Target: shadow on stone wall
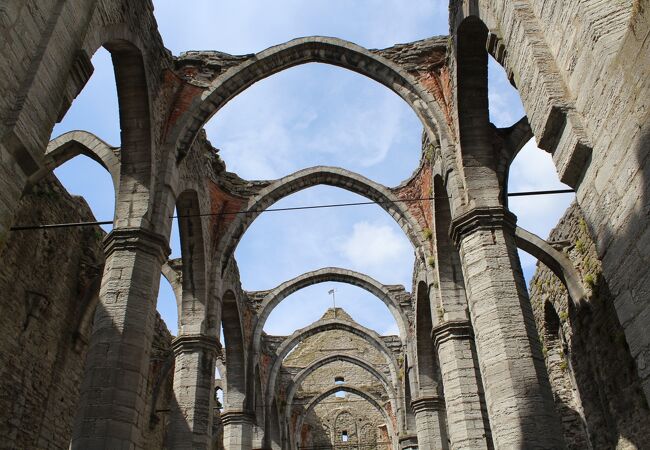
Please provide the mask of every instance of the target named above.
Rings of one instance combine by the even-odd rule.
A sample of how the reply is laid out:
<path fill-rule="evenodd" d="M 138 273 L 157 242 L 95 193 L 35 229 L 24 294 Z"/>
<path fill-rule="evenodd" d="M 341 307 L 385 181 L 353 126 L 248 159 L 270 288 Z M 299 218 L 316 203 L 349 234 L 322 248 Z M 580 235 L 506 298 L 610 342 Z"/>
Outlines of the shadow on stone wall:
<path fill-rule="evenodd" d="M 544 350 L 547 368 L 558 410 L 562 416 L 568 448 L 585 448 L 587 438 L 593 448 L 650 448 L 650 412 L 643 393 L 641 382 L 614 305 L 615 300 L 603 275 L 601 265 L 587 226 L 578 207 L 574 204 L 567 211 L 557 227 L 551 234 L 549 240 L 562 246 L 577 268 L 591 293 L 588 303 L 579 307 L 574 307 L 564 287 L 547 267 L 540 265 L 531 283 L 531 301 Z"/>

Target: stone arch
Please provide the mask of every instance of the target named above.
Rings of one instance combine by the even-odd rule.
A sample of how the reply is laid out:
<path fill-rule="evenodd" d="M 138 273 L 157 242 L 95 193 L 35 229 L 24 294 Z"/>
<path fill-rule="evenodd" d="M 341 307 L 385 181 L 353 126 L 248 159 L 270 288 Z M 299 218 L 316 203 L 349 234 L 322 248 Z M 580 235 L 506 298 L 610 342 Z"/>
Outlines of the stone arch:
<path fill-rule="evenodd" d="M 385 420 L 389 435 L 393 440 L 392 444 L 393 448 L 396 448 L 396 441 L 397 436 L 392 419 L 386 410 L 382 405 L 380 399 L 362 389 L 349 385 L 342 385 L 329 388 L 312 399 L 307 405 L 303 413 L 297 420 L 295 434 L 295 442 L 300 443 L 300 430 L 305 417 L 314 407 L 316 405 L 326 398 L 340 391 L 342 391 L 357 395 L 366 400 L 381 413 Z"/>
<path fill-rule="evenodd" d="M 295 39 L 285 43 L 271 47 L 256 54 L 239 64 L 227 70 L 212 81 L 208 88 L 186 113 L 182 124 L 175 129 L 170 137 L 176 144 L 180 159 L 188 151 L 198 132 L 216 112 L 237 95 L 258 81 L 274 74 L 295 66 L 311 62 L 325 63 L 348 69 L 375 80 L 393 91 L 409 104 L 423 124 L 425 130 L 433 139 L 434 129 L 439 133 L 443 142 L 451 142 L 444 113 L 431 95 L 409 74 L 397 65 L 383 57 L 355 44 L 336 38 L 315 36 Z"/>
<path fill-rule="evenodd" d="M 246 402 L 246 375 L 245 348 L 238 302 L 234 292 L 229 290 L 223 295 L 222 302 L 222 322 L 224 338 L 225 356 L 225 375 L 226 387 L 224 395 L 225 410 L 243 410 Z"/>
<path fill-rule="evenodd" d="M 565 286 L 574 305 L 577 306 L 587 301 L 588 295 L 582 283 L 581 278 L 570 259 L 563 253 L 557 250 L 547 242 L 536 235 L 518 226 L 515 231 L 515 235 L 517 246 L 522 250 L 530 254 L 546 265 L 560 280 Z"/>
<path fill-rule="evenodd" d="M 259 354 L 263 329 L 266 321 L 276 306 L 293 293 L 312 285 L 329 281 L 345 283 L 362 288 L 374 295 L 386 305 L 395 319 L 403 342 L 405 341 L 408 328 L 408 319 L 385 285 L 364 274 L 350 270 L 333 267 L 328 267 L 306 273 L 281 284 L 269 292 L 263 299 L 258 313 L 258 317 L 252 337 L 253 355 Z"/>
<path fill-rule="evenodd" d="M 135 227 L 142 221 L 151 220 L 153 198 L 150 194 L 153 187 L 152 182 L 154 167 L 152 155 L 153 151 L 152 138 L 151 103 L 149 93 L 149 83 L 145 60 L 147 50 L 138 38 L 129 28 L 127 24 L 112 24 L 92 31 L 83 46 L 86 55 L 93 55 L 99 47 L 103 46 L 111 55 L 114 69 L 119 109 L 119 117 L 121 133 L 120 156 L 121 161 L 119 183 L 116 188 L 117 192 L 115 222 L 114 227 Z"/>
<path fill-rule="evenodd" d="M 438 276 L 439 284 L 437 291 L 438 295 L 437 303 L 442 306 L 443 320 L 468 320 L 465 286 L 460 257 L 457 249 L 451 240 L 449 233 L 452 217 L 450 201 L 441 175 L 435 175 L 433 181 L 434 205 L 434 216 L 435 268 Z"/>
<path fill-rule="evenodd" d="M 152 187 L 151 183 L 153 174 L 151 105 L 149 93 L 150 86 L 145 62 L 146 48 L 127 24 L 121 23 L 95 29 L 91 31 L 83 46 L 83 52 L 87 55 L 93 55 L 99 47 L 104 47 L 111 55 L 114 69 L 119 109 L 121 150 L 120 183 L 117 188 L 116 215 L 115 228 L 126 226 L 133 227 L 143 220 L 150 220 L 152 198 L 150 194 Z"/>
<path fill-rule="evenodd" d="M 363 423 L 359 429 L 359 440 L 360 444 L 364 445 L 364 444 L 369 446 L 377 443 L 377 431 L 375 425 L 369 422 L 365 422 L 367 423 Z"/>
<path fill-rule="evenodd" d="M 428 286 L 424 281 L 420 281 L 417 285 L 416 298 L 416 315 L 417 375 L 419 391 L 417 397 L 437 395 L 439 386 L 437 372 L 436 353 L 431 333 L 433 326 L 431 306 Z"/>
<path fill-rule="evenodd" d="M 276 381 L 283 361 L 293 348 L 305 339 L 322 332 L 333 330 L 339 330 L 348 332 L 363 339 L 386 357 L 394 385 L 399 385 L 399 377 L 398 379 L 399 368 L 392 352 L 375 332 L 357 324 L 336 319 L 321 320 L 307 327 L 298 330 L 284 340 L 277 350 L 277 356 L 269 372 L 269 377 L 266 394 L 267 398 L 266 405 L 270 404 L 271 397 L 275 392 Z"/>
<path fill-rule="evenodd" d="M 357 357 L 341 354 L 338 355 L 331 355 L 320 359 L 313 362 L 296 375 L 286 395 L 285 420 L 287 424 L 290 422 L 293 405 L 293 399 L 297 390 L 306 377 L 320 368 L 335 362 L 347 362 L 355 365 L 367 371 L 382 383 L 389 397 L 393 409 L 396 413 L 399 428 L 403 429 L 400 411 L 404 408 L 397 404 L 402 402 L 397 397 L 396 385 L 395 387 L 385 376 L 369 363 Z"/>
<path fill-rule="evenodd" d="M 29 177 L 25 190 L 29 190 L 33 186 L 39 182 L 43 177 L 76 156 L 81 155 L 87 156 L 98 163 L 109 172 L 113 181 L 114 188 L 116 191 L 119 185 L 120 173 L 120 165 L 119 148 L 113 147 L 93 134 L 85 131 L 76 130 L 65 133 L 50 141 L 46 150 L 41 168 Z"/>
<path fill-rule="evenodd" d="M 333 424 L 333 428 L 335 443 L 338 438 L 339 433 L 343 430 L 347 431 L 346 435 L 348 439 L 346 442 L 347 445 L 358 445 L 359 437 L 356 429 L 357 425 L 354 420 L 354 417 L 349 410 L 342 410 L 334 417 Z"/>
<path fill-rule="evenodd" d="M 138 47 L 125 40 L 114 40 L 103 45 L 111 54 L 114 64 L 120 114 L 121 142 L 121 171 L 115 227 L 133 226 L 132 220 L 149 219 L 151 200 L 152 158 L 152 134 L 150 112 L 149 88 L 145 70 L 143 56 Z M 134 211 L 137 216 L 132 218 Z M 136 192 L 140 195 L 132 195 Z"/>
<path fill-rule="evenodd" d="M 462 21 L 456 31 L 456 87 L 456 97 L 458 113 L 458 122 L 461 154 L 463 161 L 461 165 L 469 201 L 477 206 L 493 206 L 500 203 L 500 189 L 498 177 L 496 175 L 496 164 L 492 142 L 492 131 L 489 118 L 488 85 L 488 55 L 485 44 L 487 40 L 488 30 L 484 23 L 476 16 L 468 16 Z"/>
<path fill-rule="evenodd" d="M 179 318 L 180 316 L 180 311 L 182 300 L 182 291 L 183 289 L 181 280 L 182 276 L 179 272 L 172 267 L 179 260 L 169 260 L 162 265 L 161 274 L 168 282 L 172 287 L 174 294 L 177 306 L 177 312 Z"/>
<path fill-rule="evenodd" d="M 391 215 L 403 230 L 416 250 L 425 252 L 427 251 L 422 239 L 423 233 L 420 226 L 408 210 L 389 189 L 362 176 L 353 172 L 340 168 L 319 166 L 305 169 L 272 182 L 264 188 L 250 201 L 245 209 L 246 213 L 237 214 L 220 241 L 217 252 L 222 260 L 222 272 L 246 230 L 259 215 L 277 201 L 294 193 L 318 185 L 327 185 L 341 188 L 360 195 L 378 203 L 387 213 Z"/>
<path fill-rule="evenodd" d="M 193 190 L 186 190 L 179 195 L 176 202 L 179 219 L 178 220 L 181 249 L 182 265 L 182 289 L 181 302 L 179 306 L 179 334 L 201 334 L 208 331 L 206 322 L 208 309 L 207 276 L 207 268 L 206 264 L 203 226 L 200 211 L 199 201 L 197 192 Z"/>
<path fill-rule="evenodd" d="M 268 379 L 266 385 L 266 393 L 265 402 L 268 417 L 268 408 L 271 403 L 276 391 L 277 379 L 285 358 L 295 346 L 304 340 L 316 334 L 332 330 L 339 330 L 348 332 L 363 339 L 381 353 L 385 355 L 394 385 L 399 387 L 399 368 L 396 360 L 392 352 L 381 339 L 379 335 L 371 330 L 354 323 L 333 319 L 321 320 L 309 326 L 296 331 L 290 336 L 285 339 L 276 351 L 277 355 L 269 371 Z M 265 429 L 269 429 L 268 423 L 266 423 Z"/>
<path fill-rule="evenodd" d="M 408 431 L 416 430 L 416 424 L 414 412 L 412 405 L 413 397 L 412 392 L 418 392 L 415 388 L 415 377 L 412 376 L 416 369 L 411 362 L 411 359 L 406 355 L 404 363 L 404 404 L 405 408 L 404 413 L 404 428 Z"/>
<path fill-rule="evenodd" d="M 557 60 L 540 28 L 535 5 L 525 2 L 510 10 L 510 14 L 503 14 L 477 0 L 463 0 L 455 4 L 451 11 L 450 27 L 452 35 L 457 34 L 464 22 L 469 19 L 487 32 L 480 35 L 478 46 L 483 46 L 505 70 L 512 84 L 519 84 L 521 99 L 537 141 L 538 147 L 552 153 L 561 181 L 575 188 L 590 159 L 592 144 L 587 136 L 583 119 L 576 109 L 576 104 L 566 84 L 566 72 L 561 72 L 557 65 L 548 63 Z M 559 148 L 558 143 L 569 140 L 576 143 Z M 584 13 L 580 17 L 591 16 L 584 21 L 592 22 L 596 15 Z M 599 3 L 598 12 L 606 11 Z M 588 3 L 592 0 L 581 0 L 581 4 Z M 609 45 L 615 42 L 605 38 Z M 579 5 L 578 10 L 583 9 L 584 5 Z M 519 31 L 528 30 L 527 34 Z"/>

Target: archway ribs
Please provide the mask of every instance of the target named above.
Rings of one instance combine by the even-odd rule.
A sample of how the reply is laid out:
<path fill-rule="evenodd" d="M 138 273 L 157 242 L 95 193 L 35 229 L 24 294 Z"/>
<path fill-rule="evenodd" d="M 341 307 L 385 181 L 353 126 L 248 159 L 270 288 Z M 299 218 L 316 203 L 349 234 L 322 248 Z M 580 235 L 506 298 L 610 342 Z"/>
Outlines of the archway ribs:
<path fill-rule="evenodd" d="M 415 174 L 409 179 L 396 188 L 392 189 L 398 199 L 402 200 L 403 207 L 409 211 L 411 215 L 418 223 L 423 233 L 422 238 L 428 251 L 433 255 L 434 249 L 431 231 L 434 227 L 433 222 L 434 213 L 433 208 L 433 184 L 433 170 L 431 162 L 434 156 L 434 146 L 425 139 L 423 143 L 422 159 L 420 162 L 420 166 Z"/>
<path fill-rule="evenodd" d="M 650 0 L 450 0 L 449 35 L 373 50 L 334 37 L 301 37 L 249 55 L 232 55 L 216 51 L 190 51 L 175 57 L 164 47 L 150 1 L 114 0 L 13 0 L 0 7 L 1 60 L 8 69 L 0 72 L 0 251 L 12 276 L 0 277 L 1 316 L 7 332 L 0 340 L 0 365 L 26 377 L 0 377 L 0 392 L 17 392 L 0 403 L 0 432 L 12 447 L 159 448 L 165 441 L 204 449 L 222 439 L 227 450 L 261 448 L 286 450 L 318 433 L 326 437 L 353 423 L 343 414 L 354 410 L 326 397 L 340 389 L 377 405 L 373 421 L 359 415 L 349 436 L 373 435 L 397 448 L 495 448 L 566 447 L 650 447 L 644 428 L 650 430 L 650 333 L 650 278 L 647 271 L 650 125 Z M 276 180 L 247 181 L 228 171 L 206 135 L 205 124 L 234 98 L 259 81 L 295 66 L 319 62 L 357 73 L 391 90 L 411 108 L 423 125 L 422 158 L 413 175 L 399 186 L 387 187 L 340 167 L 310 167 Z M 374 202 L 395 220 L 414 248 L 413 291 L 380 283 L 360 273 L 329 267 L 304 274 L 267 291 L 244 292 L 234 255 L 238 244 L 258 216 L 289 195 L 322 185 L 344 189 Z M 507 180 L 513 157 L 532 136 L 550 154 L 561 180 L 575 189 L 576 201 L 547 241 L 518 228 L 507 204 Z M 381 336 L 358 325 L 339 309 L 289 336 L 267 336 L 262 330 L 273 308 L 294 291 L 323 282 L 347 283 L 369 291 L 387 306 L 398 324 L 399 336 Z M 91 157 L 111 173 L 116 195 L 113 231 L 101 242 L 101 232 L 90 228 L 63 230 L 13 230 L 14 225 L 94 219 L 48 179 L 54 169 L 79 154 Z M 120 142 L 114 148 L 90 133 L 75 130 L 53 139 L 50 134 L 91 78 L 93 55 L 102 46 L 111 54 L 119 107 Z M 527 116 L 508 128 L 495 128 L 489 121 L 488 56 L 493 56 L 518 90 Z M 161 271 L 172 283 L 179 307 L 179 336 L 172 339 L 155 312 Z M 519 247 L 544 263 L 527 291 L 517 253 Z M 182 259 L 167 260 L 175 207 L 178 211 Z M 214 408 L 215 365 L 219 367 L 226 408 Z M 334 336 L 323 352 L 300 346 Z M 332 400 L 331 415 L 305 416 Z M 65 389 L 55 428 L 47 421 Z M 554 336 L 539 334 L 540 323 L 553 331 Z M 292 366 L 299 354 L 311 359 Z M 17 409 L 11 400 L 29 398 Z M 46 381 L 35 389 L 34 377 Z"/>
<path fill-rule="evenodd" d="M 368 50 L 341 39 L 317 36 L 296 39 L 267 49 L 254 55 L 233 56 L 220 52 L 189 52 L 180 56 L 176 63 L 178 73 L 187 83 L 205 90 L 199 100 L 194 89 L 187 94 L 181 89 L 177 100 L 179 105 L 172 107 L 174 127 L 166 138 L 176 148 L 179 158 L 183 158 L 190 148 L 200 129 L 217 111 L 238 94 L 256 82 L 273 74 L 297 65 L 313 62 L 318 62 L 338 66 L 357 72 L 383 84 L 400 96 L 413 108 L 428 132 L 435 130 L 446 137 L 454 136 L 449 103 L 450 96 L 448 70 L 444 69 L 447 38 L 433 38 L 410 44 L 403 44 L 384 50 Z M 426 81 L 427 87 L 419 81 Z"/>

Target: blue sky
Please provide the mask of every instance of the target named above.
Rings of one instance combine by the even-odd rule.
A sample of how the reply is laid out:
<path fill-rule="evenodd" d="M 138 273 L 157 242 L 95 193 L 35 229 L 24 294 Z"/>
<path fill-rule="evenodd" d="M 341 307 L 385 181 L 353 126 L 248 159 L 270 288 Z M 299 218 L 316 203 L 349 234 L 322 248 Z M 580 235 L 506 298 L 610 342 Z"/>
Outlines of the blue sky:
<path fill-rule="evenodd" d="M 230 102 L 206 126 L 210 141 L 218 148 L 229 169 L 248 179 L 276 178 L 306 167 L 322 164 L 345 167 L 391 187 L 409 177 L 418 164 L 422 126 L 408 105 L 386 88 L 362 76 L 333 66 L 309 64 L 286 70 L 256 84 Z M 155 12 L 163 40 L 174 55 L 187 50 L 219 50 L 234 54 L 253 53 L 296 37 L 311 35 L 337 36 L 370 48 L 380 48 L 447 33 L 447 2 L 436 0 L 412 0 L 407 8 L 398 0 L 313 0 L 276 0 L 271 8 L 263 1 L 227 2 L 196 0 L 181 3 L 170 0 L 154 0 Z M 410 290 L 414 250 L 396 223 L 377 205 L 361 207 L 262 214 L 250 227 L 235 252 L 245 290 L 269 289 L 304 272 L 327 266 L 338 266 L 363 272 L 386 284 L 400 283 Z M 327 290 L 337 288 L 337 306 L 345 307 L 355 320 L 381 333 L 397 333 L 395 322 L 382 302 L 359 288 L 337 283 L 324 283 L 299 291 L 282 302 L 271 315 L 265 329 L 271 334 L 288 334 L 319 318 L 332 302 Z M 91 131 L 112 145 L 119 146 L 119 124 L 114 79 L 109 54 L 101 48 L 92 59 L 96 71 L 60 125 L 56 126 L 52 137 L 76 128 Z M 113 217 L 114 197 L 110 177 L 95 162 L 79 156 L 54 172 L 71 192 L 85 197 L 99 220 Z M 516 159 L 510 171 L 509 191 L 561 188 L 549 155 L 536 148 L 532 140 Z M 545 237 L 564 211 L 573 195 L 515 198 L 509 203 L 523 227 Z M 508 84 L 502 69 L 492 61 L 490 67 L 490 109 L 492 121 L 498 126 L 510 126 L 524 114 L 517 92 Z M 363 201 L 361 197 L 336 188 L 317 187 L 292 195 L 275 206 L 290 206 Z M 157 307 L 172 332 L 176 333 L 176 308 L 171 289 L 163 279 Z M 521 261 L 528 279 L 534 271 L 535 260 L 524 253 Z M 180 256 L 177 228 L 173 229 L 171 244 L 174 258 Z"/>

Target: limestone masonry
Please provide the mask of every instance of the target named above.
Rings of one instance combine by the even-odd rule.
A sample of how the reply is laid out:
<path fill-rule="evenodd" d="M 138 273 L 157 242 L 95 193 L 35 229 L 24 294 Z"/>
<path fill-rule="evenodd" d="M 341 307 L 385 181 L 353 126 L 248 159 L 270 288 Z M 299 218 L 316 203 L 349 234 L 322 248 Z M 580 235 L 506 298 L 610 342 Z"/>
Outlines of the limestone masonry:
<path fill-rule="evenodd" d="M 650 449 L 650 4 L 650 0 L 450 0 L 449 34 L 373 51 L 333 37 L 302 37 L 250 55 L 231 55 L 218 51 L 189 51 L 175 57 L 164 47 L 149 0 L 9 0 L 0 3 L 0 289 L 0 448 L 13 449 L 436 449 Z M 422 158 L 413 175 L 397 187 L 387 187 L 340 167 L 311 167 L 277 180 L 245 180 L 229 172 L 202 128 L 231 99 L 264 77 L 310 61 L 331 64 L 365 75 L 394 91 L 414 110 L 423 125 Z M 416 252 L 412 286 L 394 286 L 345 268 L 327 267 L 300 275 L 266 291 L 245 291 L 234 256 L 238 242 L 261 211 L 295 192 L 317 185 L 337 186 L 377 202 L 400 226 Z M 547 241 L 519 227 L 506 202 L 510 163 L 532 136 L 552 157 L 561 180 L 576 190 L 576 198 Z M 383 337 L 357 323 L 339 307 L 289 336 L 270 336 L 262 328 L 278 303 L 297 290 L 322 282 L 344 282 L 363 288 L 385 304 L 395 319 L 400 335 Z M 83 129 L 49 140 L 55 123 L 61 120 L 94 71 L 90 58 L 100 46 L 112 53 L 120 111 L 121 145 L 115 149 Z M 110 173 L 116 192 L 115 225 L 107 236 L 99 227 L 19 231 L 16 225 L 94 221 L 85 200 L 69 195 L 50 172 L 80 153 L 93 158 Z M 498 128 L 489 122 L 487 76 L 488 55 L 496 59 L 520 94 L 527 115 L 509 128 Z M 161 275 L 173 285 L 179 312 L 179 336 L 172 336 L 156 312 L 156 298 Z M 532 285 L 526 287 L 517 253 L 519 247 L 540 260 Z M 182 258 L 168 259 L 173 209 L 178 210 Z M 415 197 L 434 197 L 431 202 L 400 202 Z"/>

